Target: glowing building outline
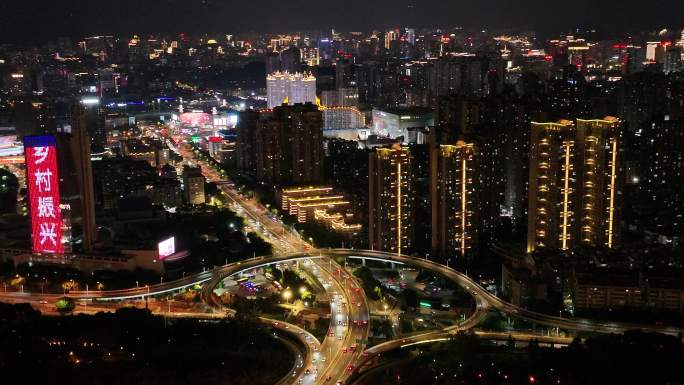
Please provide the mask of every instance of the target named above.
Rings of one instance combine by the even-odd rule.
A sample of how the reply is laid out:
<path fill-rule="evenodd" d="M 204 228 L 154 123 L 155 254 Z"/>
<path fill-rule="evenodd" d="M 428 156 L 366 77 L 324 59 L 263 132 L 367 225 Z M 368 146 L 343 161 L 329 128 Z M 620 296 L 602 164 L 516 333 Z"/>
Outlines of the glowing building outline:
<path fill-rule="evenodd" d="M 477 237 L 477 229 L 474 225 L 476 210 L 474 199 L 477 195 L 475 181 L 478 150 L 476 143 L 472 141 L 458 140 L 455 144 L 441 145 L 435 148 L 431 163 L 431 194 L 432 216 L 432 247 L 434 251 L 448 257 L 453 256 L 464 257 Z"/>
<path fill-rule="evenodd" d="M 540 247 L 566 251 L 579 244 L 590 246 L 616 247 L 620 185 L 620 143 L 622 131 L 622 122 L 613 116 L 600 119 L 578 119 L 574 122 L 566 120 L 553 123 L 532 123 L 531 132 L 527 251 L 531 252 Z"/>

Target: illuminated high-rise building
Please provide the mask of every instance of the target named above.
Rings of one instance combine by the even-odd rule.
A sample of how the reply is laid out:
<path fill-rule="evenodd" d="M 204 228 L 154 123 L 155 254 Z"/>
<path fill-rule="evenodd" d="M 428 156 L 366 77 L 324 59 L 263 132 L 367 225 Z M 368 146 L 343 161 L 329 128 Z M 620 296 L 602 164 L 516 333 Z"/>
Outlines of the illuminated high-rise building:
<path fill-rule="evenodd" d="M 576 189 L 576 174 L 574 156 L 575 148 L 575 134 L 576 128 L 572 121 L 565 120 L 554 123 L 532 123 L 530 143 L 530 168 L 529 183 L 527 252 L 531 252 L 540 247 L 554 248 L 564 250 L 569 249 L 572 241 L 571 236 L 574 218 L 572 210 L 574 193 Z"/>
<path fill-rule="evenodd" d="M 532 123 L 530 139 L 530 162 L 527 251 L 531 252 L 538 248 L 566 250 L 578 245 L 599 246 L 611 248 L 616 247 L 618 235 L 618 220 L 621 178 L 621 123 L 617 118 L 607 117 L 603 119 L 570 121 L 564 120 L 554 123 Z"/>
<path fill-rule="evenodd" d="M 399 30 L 390 30 L 385 33 L 385 39 L 384 43 L 385 49 L 390 49 L 393 41 L 395 41 L 399 39 L 400 38 L 400 34 Z"/>
<path fill-rule="evenodd" d="M 321 92 L 321 104 L 326 107 L 358 107 L 359 91 L 357 87 L 353 87 L 351 88 L 341 88 L 333 90 L 325 90 Z"/>
<path fill-rule="evenodd" d="M 578 172 L 578 183 L 579 191 L 576 210 L 579 215 L 578 239 L 582 244 L 612 248 L 616 246 L 618 238 L 619 211 L 622 192 L 623 169 L 620 165 L 622 158 L 621 148 L 622 144 L 622 128 L 621 123 L 617 118 L 607 117 L 603 119 L 583 120 L 577 118 L 577 150 Z"/>
<path fill-rule="evenodd" d="M 320 65 L 320 58 L 319 51 L 317 47 L 306 47 L 301 49 L 301 56 L 302 60 L 308 67 L 312 67 Z"/>
<path fill-rule="evenodd" d="M 453 145 L 441 145 L 431 149 L 431 181 L 430 186 L 432 217 L 432 247 L 433 251 L 447 257 L 457 256 L 462 257 L 472 248 L 477 239 L 476 213 L 477 213 L 475 201 L 479 192 L 476 188 L 477 180 L 476 173 L 477 149 L 474 143 L 460 140 Z"/>
<path fill-rule="evenodd" d="M 269 109 L 279 106 L 285 103 L 291 104 L 304 103 L 316 103 L 316 78 L 309 73 L 296 73 L 292 74 L 285 72 L 277 72 L 267 75 L 267 104 Z"/>
<path fill-rule="evenodd" d="M 412 157 L 408 147 L 396 145 L 390 148 L 380 148 L 369 154 L 369 245 L 371 249 L 397 253 L 401 253 L 411 249 L 414 239 L 414 201 L 412 165 Z"/>
<path fill-rule="evenodd" d="M 254 137 L 255 165 L 257 179 L 283 185 L 289 185 L 316 182 L 322 180 L 323 150 L 323 122 L 322 113 L 316 105 L 309 103 L 276 107 L 273 111 L 265 111 L 261 113 L 257 122 Z"/>
<path fill-rule="evenodd" d="M 67 126 L 56 135 L 59 154 L 60 184 L 62 217 L 64 218 L 64 229 L 63 234 L 65 239 L 69 238 L 71 244 L 80 239 L 82 252 L 91 252 L 96 241 L 96 229 L 95 200 L 91 156 L 91 143 L 87 127 L 87 112 L 82 105 L 75 105 L 72 110 L 71 127 Z"/>

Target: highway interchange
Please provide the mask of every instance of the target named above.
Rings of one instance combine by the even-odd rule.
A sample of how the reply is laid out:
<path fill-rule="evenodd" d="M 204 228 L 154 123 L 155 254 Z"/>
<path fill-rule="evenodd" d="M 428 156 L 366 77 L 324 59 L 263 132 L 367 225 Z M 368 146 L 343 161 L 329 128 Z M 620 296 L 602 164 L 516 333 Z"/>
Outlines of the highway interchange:
<path fill-rule="evenodd" d="M 497 310 L 510 316 L 554 328 L 604 333 L 620 333 L 633 328 L 675 335 L 682 332 L 680 328 L 652 325 L 642 325 L 559 317 L 533 312 L 513 305 L 495 296 L 466 275 L 448 267 L 426 259 L 377 251 L 340 249 L 316 250 L 297 233 L 269 214 L 267 209 L 256 201 L 242 195 L 209 164 L 198 159 L 188 147 L 181 147 L 180 152 L 186 162 L 199 164 L 208 181 L 217 182 L 222 196 L 232 209 L 245 218 L 250 226 L 273 245 L 274 255 L 252 258 L 222 266 L 174 281 L 122 290 L 100 291 L 72 291 L 67 295 L 86 304 L 82 312 L 107 311 L 122 305 L 139 304 L 141 299 L 164 295 L 197 285 L 202 285 L 202 300 L 214 309 L 213 313 L 196 312 L 193 308 L 167 315 L 194 317 L 221 317 L 232 314 L 229 309 L 223 309 L 213 292 L 217 284 L 227 277 L 268 265 L 296 261 L 308 261 L 316 270 L 320 281 L 329 283 L 326 289 L 331 297 L 331 331 L 322 342 L 294 325 L 267 319 L 261 321 L 296 337 L 306 349 L 291 372 L 279 383 L 324 384 L 344 384 L 351 380 L 355 374 L 375 357 L 390 350 L 425 343 L 443 341 L 456 332 L 474 328 L 486 315 L 489 310 Z M 333 260 L 348 257 L 366 258 L 428 270 L 441 275 L 468 291 L 475 300 L 476 308 L 472 315 L 461 323 L 444 329 L 415 335 L 386 342 L 366 349 L 359 343 L 367 340 L 370 328 L 370 313 L 367 300 L 355 278 Z M 40 310 L 49 312 L 48 306 L 61 294 L 9 293 L 0 293 L 0 302 L 29 302 Z M 549 343 L 568 341 L 549 337 Z M 164 308 L 160 305 L 156 312 L 164 314 Z M 353 352 L 347 348 L 357 345 Z"/>

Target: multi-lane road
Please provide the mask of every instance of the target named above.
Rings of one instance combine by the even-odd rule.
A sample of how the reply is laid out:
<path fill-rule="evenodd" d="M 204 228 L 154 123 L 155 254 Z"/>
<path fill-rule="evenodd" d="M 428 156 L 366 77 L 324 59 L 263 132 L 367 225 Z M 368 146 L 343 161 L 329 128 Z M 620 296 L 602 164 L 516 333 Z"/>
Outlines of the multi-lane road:
<path fill-rule="evenodd" d="M 374 356 L 390 350 L 417 344 L 441 341 L 456 332 L 473 328 L 485 317 L 488 310 L 494 309 L 520 319 L 561 329 L 609 333 L 620 333 L 633 328 L 670 334 L 682 333 L 681 328 L 652 325 L 642 325 L 559 317 L 533 312 L 513 305 L 495 296 L 466 275 L 448 267 L 426 259 L 374 251 L 340 249 L 328 250 L 315 250 L 294 231 L 272 216 L 256 200 L 245 197 L 224 181 L 221 175 L 209 164 L 195 158 L 194 153 L 181 145 L 180 152 L 186 162 L 200 165 L 207 180 L 216 182 L 226 203 L 247 220 L 250 226 L 273 245 L 275 255 L 249 259 L 185 277 L 180 280 L 153 285 L 113 291 L 73 291 L 67 294 L 84 304 L 84 311 L 98 311 L 110 309 L 112 305 L 101 303 L 108 300 L 130 301 L 162 295 L 195 285 L 203 285 L 202 297 L 209 305 L 220 306 L 213 294 L 214 287 L 225 277 L 271 264 L 297 260 L 309 260 L 319 274 L 318 279 L 329 283 L 327 289 L 331 297 L 331 323 L 330 332 L 322 343 L 293 326 L 285 323 L 279 324 L 282 330 L 300 336 L 307 351 L 296 373 L 289 374 L 283 383 L 322 384 L 345 383 L 360 366 Z M 334 257 L 363 257 L 394 263 L 399 262 L 440 274 L 468 291 L 475 300 L 476 308 L 471 316 L 460 324 L 438 331 L 424 333 L 379 344 L 364 351 L 363 343 L 367 340 L 370 326 L 370 315 L 367 300 L 357 281 L 345 270 L 333 262 Z M 38 308 L 49 306 L 60 294 L 0 293 L 0 301 L 31 302 Z M 197 313 L 192 309 L 178 309 L 175 315 L 185 314 L 189 317 L 223 316 L 226 312 L 210 315 Z M 261 320 L 265 322 L 276 322 L 271 320 Z"/>
<path fill-rule="evenodd" d="M 327 356 L 323 353 L 326 360 L 325 365 L 318 358 L 316 365 L 318 370 L 311 370 L 312 374 L 302 378 L 302 383 L 309 383 L 313 381 L 321 384 L 343 382 L 353 369 L 363 350 L 370 328 L 370 314 L 367 301 L 357 281 L 338 266 L 331 261 L 323 262 L 315 258 L 313 261 L 318 271 L 329 276 L 331 284 L 328 289 L 331 299 L 330 332 L 323 342 L 323 350 L 328 352 Z M 180 146 L 179 151 L 185 162 L 200 165 L 206 180 L 216 183 L 223 198 L 237 214 L 243 216 L 254 230 L 271 243 L 276 255 L 299 253 L 313 249 L 311 245 L 301 238 L 300 234 L 288 227 L 277 218 L 269 214 L 268 210 L 255 199 L 246 197 L 232 187 L 212 165 L 197 158 L 189 146 Z M 208 283 L 208 287 L 214 288 L 215 279 Z M 224 275 L 222 271 L 218 276 Z"/>
<path fill-rule="evenodd" d="M 637 329 L 675 335 L 683 331 L 684 329 L 675 327 L 645 324 L 636 324 L 575 318 L 566 318 L 530 311 L 507 302 L 494 295 L 468 276 L 449 267 L 427 259 L 376 251 L 360 250 L 337 249 L 324 252 L 331 256 L 353 256 L 368 257 L 389 262 L 401 262 L 411 266 L 417 267 L 440 274 L 470 292 L 475 299 L 478 310 L 494 309 L 514 317 L 542 325 L 569 330 L 585 331 L 603 333 L 621 333 L 625 331 Z"/>

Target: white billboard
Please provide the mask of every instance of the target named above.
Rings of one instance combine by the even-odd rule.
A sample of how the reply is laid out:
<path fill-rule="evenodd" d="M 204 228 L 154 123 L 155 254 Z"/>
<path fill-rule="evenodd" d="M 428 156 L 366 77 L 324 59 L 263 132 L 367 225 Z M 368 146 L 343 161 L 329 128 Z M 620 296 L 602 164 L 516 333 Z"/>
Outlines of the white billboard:
<path fill-rule="evenodd" d="M 163 260 L 165 258 L 175 253 L 175 237 L 171 237 L 167 239 L 158 243 L 158 248 L 159 258 Z"/>

